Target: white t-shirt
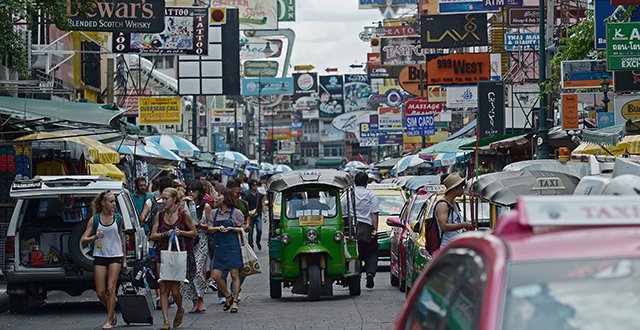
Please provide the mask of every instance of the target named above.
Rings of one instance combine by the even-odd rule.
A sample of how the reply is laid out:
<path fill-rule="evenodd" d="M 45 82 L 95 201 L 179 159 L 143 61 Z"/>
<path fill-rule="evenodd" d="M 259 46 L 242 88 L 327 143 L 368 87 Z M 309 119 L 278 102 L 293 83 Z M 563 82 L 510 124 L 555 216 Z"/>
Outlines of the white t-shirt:
<path fill-rule="evenodd" d="M 380 212 L 379 207 L 379 201 L 377 197 L 372 192 L 368 190 L 364 187 L 358 186 L 355 190 L 355 197 L 356 211 L 357 221 L 373 225 L 373 221 L 371 217 L 371 214 Z M 343 214 L 347 211 L 346 198 L 342 200 L 342 204 Z"/>

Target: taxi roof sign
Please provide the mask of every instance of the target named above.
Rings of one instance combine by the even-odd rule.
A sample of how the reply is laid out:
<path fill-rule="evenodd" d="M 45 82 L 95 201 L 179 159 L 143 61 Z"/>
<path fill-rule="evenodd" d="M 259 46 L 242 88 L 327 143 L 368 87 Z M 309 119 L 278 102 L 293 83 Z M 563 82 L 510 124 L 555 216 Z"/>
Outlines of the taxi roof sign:
<path fill-rule="evenodd" d="M 541 178 L 537 178 L 532 189 L 533 190 L 565 190 L 566 188 L 564 184 L 560 178 L 558 177 L 539 177 Z"/>
<path fill-rule="evenodd" d="M 640 196 L 570 196 L 529 196 L 521 197 L 518 202 L 518 222 L 523 225 L 536 226 L 595 226 L 618 225 L 640 225 Z"/>
<path fill-rule="evenodd" d="M 386 189 L 397 189 L 400 187 L 396 184 L 390 183 L 372 183 L 367 185 L 367 189 L 375 189 L 379 190 Z"/>

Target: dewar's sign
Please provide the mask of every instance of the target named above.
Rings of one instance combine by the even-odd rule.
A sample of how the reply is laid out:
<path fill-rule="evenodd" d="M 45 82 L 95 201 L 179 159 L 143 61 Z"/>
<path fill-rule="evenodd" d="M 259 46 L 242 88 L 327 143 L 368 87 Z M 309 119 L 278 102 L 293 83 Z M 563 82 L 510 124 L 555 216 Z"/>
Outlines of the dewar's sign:
<path fill-rule="evenodd" d="M 78 14 L 75 6 L 69 5 L 68 10 L 69 17 L 68 20 L 69 29 L 77 31 L 90 31 L 113 32 L 119 31 L 130 32 L 147 32 L 151 33 L 163 31 L 165 26 L 164 18 L 165 16 L 165 0 L 115 0 L 107 1 L 99 1 L 92 5 L 95 7 L 84 15 Z"/>

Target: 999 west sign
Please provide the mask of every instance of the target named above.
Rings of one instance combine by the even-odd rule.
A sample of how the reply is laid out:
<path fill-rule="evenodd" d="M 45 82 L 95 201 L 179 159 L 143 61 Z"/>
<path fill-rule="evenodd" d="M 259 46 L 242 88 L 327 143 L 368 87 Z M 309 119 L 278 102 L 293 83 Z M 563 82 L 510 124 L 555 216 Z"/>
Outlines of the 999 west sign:
<path fill-rule="evenodd" d="M 431 56 L 427 62 L 427 76 L 429 85 L 449 85 L 472 84 L 491 79 L 490 57 L 490 53 L 475 53 L 473 54 L 452 54 Z"/>

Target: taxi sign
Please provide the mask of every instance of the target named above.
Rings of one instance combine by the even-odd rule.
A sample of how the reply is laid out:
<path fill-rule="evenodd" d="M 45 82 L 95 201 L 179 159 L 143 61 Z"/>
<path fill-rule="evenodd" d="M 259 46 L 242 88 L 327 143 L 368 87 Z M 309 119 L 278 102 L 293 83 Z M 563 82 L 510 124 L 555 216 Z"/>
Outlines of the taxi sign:
<path fill-rule="evenodd" d="M 532 190 L 562 190 L 566 189 L 562 181 L 559 177 L 540 177 L 542 178 L 537 178 Z"/>
<path fill-rule="evenodd" d="M 529 196 L 521 197 L 518 202 L 519 215 L 519 222 L 524 225 L 537 226 L 591 226 L 614 225 L 640 225 L 640 196 L 570 196 Z"/>
<path fill-rule="evenodd" d="M 445 186 L 441 184 L 436 185 L 428 184 L 430 185 L 425 185 L 420 188 L 422 188 L 426 191 L 431 192 L 438 192 L 446 189 L 446 186 Z"/>
<path fill-rule="evenodd" d="M 300 176 L 303 181 L 317 181 L 320 177 L 320 173 L 317 171 L 304 171 Z"/>
<path fill-rule="evenodd" d="M 369 184 L 367 185 L 367 189 L 374 190 L 393 189 L 395 189 L 399 188 L 397 184 L 387 183 L 379 183 L 375 184 Z"/>

